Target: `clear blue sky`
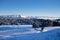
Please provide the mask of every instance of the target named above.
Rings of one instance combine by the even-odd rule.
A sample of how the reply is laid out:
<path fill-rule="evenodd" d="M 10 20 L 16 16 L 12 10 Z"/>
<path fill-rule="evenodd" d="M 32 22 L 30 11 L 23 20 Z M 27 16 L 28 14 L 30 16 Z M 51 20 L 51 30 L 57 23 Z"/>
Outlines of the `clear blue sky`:
<path fill-rule="evenodd" d="M 60 0 L 0 0 L 0 15 L 9 15 L 14 14 L 12 15 L 18 14 L 28 16 L 53 16 L 60 17 Z"/>

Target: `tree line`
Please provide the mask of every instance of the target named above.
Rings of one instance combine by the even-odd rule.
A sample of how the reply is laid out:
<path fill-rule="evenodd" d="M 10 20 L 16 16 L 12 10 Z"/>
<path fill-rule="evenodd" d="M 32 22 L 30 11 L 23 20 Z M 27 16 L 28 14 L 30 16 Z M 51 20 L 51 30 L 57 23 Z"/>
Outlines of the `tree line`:
<path fill-rule="evenodd" d="M 45 26 L 49 26 L 54 25 L 52 26 L 59 25 L 60 27 L 60 22 L 57 21 L 60 21 L 60 20 L 54 19 L 56 20 L 44 19 L 33 19 L 21 18 L 8 18 L 0 17 L 0 25 L 33 25 L 31 24 L 36 23 L 38 26 L 38 23 L 41 27 L 43 22 L 45 23 Z"/>

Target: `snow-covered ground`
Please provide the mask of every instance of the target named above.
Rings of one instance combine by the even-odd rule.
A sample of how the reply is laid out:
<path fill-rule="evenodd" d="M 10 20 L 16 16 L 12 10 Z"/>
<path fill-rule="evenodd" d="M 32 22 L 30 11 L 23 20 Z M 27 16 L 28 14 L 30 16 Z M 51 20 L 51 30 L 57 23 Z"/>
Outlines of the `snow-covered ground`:
<path fill-rule="evenodd" d="M 44 28 L 43 32 L 37 31 L 33 29 L 35 28 L 32 28 L 32 25 L 3 25 L 1 26 L 0 27 L 0 40 L 60 40 L 60 27 L 59 26 L 53 27 L 46 27 Z M 39 29 L 41 29 L 40 27 Z"/>

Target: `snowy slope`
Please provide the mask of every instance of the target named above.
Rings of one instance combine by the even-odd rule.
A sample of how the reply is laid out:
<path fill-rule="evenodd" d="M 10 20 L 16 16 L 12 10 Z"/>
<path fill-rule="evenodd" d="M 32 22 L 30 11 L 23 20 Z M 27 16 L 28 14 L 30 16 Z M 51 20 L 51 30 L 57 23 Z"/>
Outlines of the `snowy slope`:
<path fill-rule="evenodd" d="M 56 30 L 52 30 L 47 32 L 35 34 L 31 34 L 21 35 L 18 37 L 14 37 L 18 39 L 16 40 L 60 40 L 60 29 L 54 29 Z M 13 37 L 13 39 L 14 39 L 14 38 Z"/>
<path fill-rule="evenodd" d="M 45 27 L 44 31 L 43 32 L 39 32 L 35 30 L 30 26 L 32 25 L 28 26 L 24 25 L 26 26 L 21 27 L 23 26 L 19 27 L 21 26 L 17 27 L 13 27 L 15 26 L 11 27 L 6 26 L 4 27 L 0 27 L 0 40 L 60 40 L 60 27 Z"/>

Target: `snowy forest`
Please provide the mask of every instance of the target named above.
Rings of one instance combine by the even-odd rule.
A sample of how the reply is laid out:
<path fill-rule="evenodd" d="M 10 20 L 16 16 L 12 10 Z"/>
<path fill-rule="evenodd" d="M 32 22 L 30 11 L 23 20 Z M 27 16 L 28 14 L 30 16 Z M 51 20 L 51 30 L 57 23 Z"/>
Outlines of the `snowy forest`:
<path fill-rule="evenodd" d="M 29 18 L 23 18 L 19 16 L 20 17 L 10 17 L 6 16 L 8 17 L 0 16 L 0 25 L 33 25 L 31 24 L 36 23 L 40 25 L 41 27 L 44 21 L 46 27 L 47 26 L 60 26 L 60 19 L 53 19 L 55 20 L 47 19 L 39 19 L 33 18 L 27 19 Z"/>

